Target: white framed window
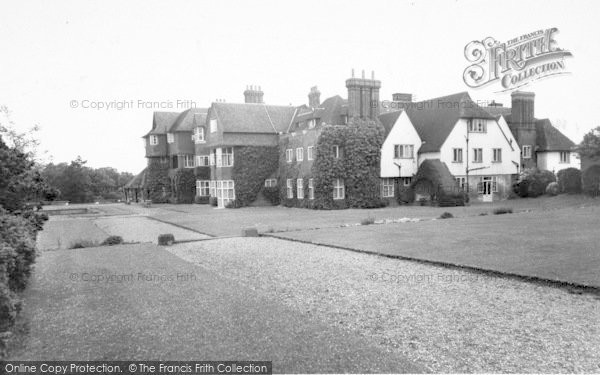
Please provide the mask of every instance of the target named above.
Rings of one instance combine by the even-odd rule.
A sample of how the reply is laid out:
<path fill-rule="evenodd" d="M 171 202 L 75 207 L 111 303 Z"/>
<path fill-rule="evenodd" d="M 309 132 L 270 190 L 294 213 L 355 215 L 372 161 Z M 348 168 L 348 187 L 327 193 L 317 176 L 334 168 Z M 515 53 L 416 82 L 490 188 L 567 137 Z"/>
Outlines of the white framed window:
<path fill-rule="evenodd" d="M 289 164 L 290 163 L 293 161 L 293 149 L 286 149 L 286 160 Z"/>
<path fill-rule="evenodd" d="M 300 199 L 304 199 L 304 192 L 303 179 L 297 179 L 297 198 Z"/>
<path fill-rule="evenodd" d="M 402 181 L 403 185 L 407 187 L 411 185 L 412 181 L 412 177 L 402 177 Z"/>
<path fill-rule="evenodd" d="M 184 168 L 193 168 L 195 167 L 194 162 L 194 155 L 184 155 Z"/>
<path fill-rule="evenodd" d="M 215 197 L 216 197 L 216 182 L 215 180 L 211 180 L 209 186 L 209 190 L 210 196 Z"/>
<path fill-rule="evenodd" d="M 570 152 L 560 152 L 560 163 L 570 163 Z"/>
<path fill-rule="evenodd" d="M 156 135 L 150 135 L 149 141 L 150 145 L 158 145 L 159 141 L 158 140 L 158 136 Z"/>
<path fill-rule="evenodd" d="M 265 182 L 265 187 L 276 187 L 277 185 L 277 179 L 266 179 Z"/>
<path fill-rule="evenodd" d="M 456 163 L 463 163 L 463 149 L 461 148 L 453 148 L 453 162 Z"/>
<path fill-rule="evenodd" d="M 311 119 L 307 121 L 308 128 L 311 129 L 315 128 L 316 124 L 316 119 Z"/>
<path fill-rule="evenodd" d="M 333 148 L 333 152 L 334 158 L 339 159 L 340 157 L 340 147 L 338 145 L 334 145 Z"/>
<path fill-rule="evenodd" d="M 334 200 L 338 200 L 345 199 L 345 188 L 344 181 L 341 179 L 336 179 L 334 180 L 333 193 L 333 198 Z"/>
<path fill-rule="evenodd" d="M 217 131 L 217 119 L 211 119 L 209 123 L 210 128 L 210 132 L 213 133 Z"/>
<path fill-rule="evenodd" d="M 307 160 L 309 160 L 309 161 L 314 159 L 313 150 L 314 152 L 314 147 L 312 146 L 308 146 L 307 149 Z"/>
<path fill-rule="evenodd" d="M 210 166 L 214 166 L 216 163 L 216 150 L 212 150 L 209 155 L 209 164 Z"/>
<path fill-rule="evenodd" d="M 394 145 L 394 157 L 395 159 L 404 158 L 413 158 L 414 150 L 414 145 L 402 144 L 404 145 Z"/>
<path fill-rule="evenodd" d="M 167 133 L 167 143 L 174 143 L 174 134 L 172 133 Z"/>
<path fill-rule="evenodd" d="M 483 161 L 483 152 L 481 148 L 474 148 L 473 151 L 473 163 L 482 163 Z"/>
<path fill-rule="evenodd" d="M 497 163 L 503 162 L 502 161 L 502 149 L 500 148 L 494 148 L 493 151 L 493 155 L 492 162 Z"/>
<path fill-rule="evenodd" d="M 466 181 L 466 177 L 455 177 L 456 187 L 460 189 L 464 189 L 465 187 Z"/>
<path fill-rule="evenodd" d="M 312 178 L 311 177 L 308 181 L 308 198 L 312 200 L 314 199 L 314 182 Z"/>
<path fill-rule="evenodd" d="M 209 166 L 209 156 L 207 155 L 196 155 L 196 166 Z"/>
<path fill-rule="evenodd" d="M 522 149 L 522 157 L 525 159 L 530 159 L 532 156 L 532 150 L 531 145 L 524 145 Z"/>
<path fill-rule="evenodd" d="M 196 143 L 203 143 L 205 142 L 204 127 L 195 127 L 194 130 L 194 132 L 192 136 L 192 140 Z"/>
<path fill-rule="evenodd" d="M 487 121 L 484 119 L 472 119 L 468 120 L 468 131 L 474 133 L 485 133 L 487 130 Z"/>
<path fill-rule="evenodd" d="M 234 180 L 216 180 L 216 195 L 219 208 L 220 207 L 225 207 L 231 202 L 235 200 L 235 195 Z"/>
<path fill-rule="evenodd" d="M 294 197 L 293 188 L 293 184 L 292 179 L 288 179 L 286 180 L 287 198 L 289 199 L 293 199 Z"/>
<path fill-rule="evenodd" d="M 392 178 L 383 178 L 381 182 L 381 193 L 383 198 L 392 197 L 394 197 L 394 179 Z"/>
<path fill-rule="evenodd" d="M 197 180 L 196 183 L 196 195 L 199 196 L 209 196 L 210 194 L 210 182 L 212 181 L 206 180 Z"/>
<path fill-rule="evenodd" d="M 222 160 L 222 167 L 232 167 L 234 164 L 234 154 L 233 147 L 222 148 L 221 158 Z"/>
<path fill-rule="evenodd" d="M 296 160 L 299 161 L 303 161 L 304 151 L 304 149 L 302 148 L 296 148 Z"/>

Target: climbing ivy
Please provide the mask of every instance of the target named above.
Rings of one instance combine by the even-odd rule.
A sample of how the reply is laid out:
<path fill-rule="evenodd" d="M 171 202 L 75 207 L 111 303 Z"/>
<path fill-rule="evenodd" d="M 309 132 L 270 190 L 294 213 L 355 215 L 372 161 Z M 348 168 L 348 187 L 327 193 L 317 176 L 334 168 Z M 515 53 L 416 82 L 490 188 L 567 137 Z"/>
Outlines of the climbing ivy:
<path fill-rule="evenodd" d="M 194 173 L 192 169 L 178 169 L 173 178 L 174 194 L 176 199 L 176 203 L 193 203 L 195 194 L 195 177 Z"/>
<path fill-rule="evenodd" d="M 149 193 L 150 200 L 155 203 L 165 203 L 167 202 L 171 192 L 171 182 L 168 173 L 168 163 L 166 163 L 159 158 L 150 158 L 148 162 L 148 168 L 146 178 L 145 186 Z"/>
<path fill-rule="evenodd" d="M 257 197 L 259 193 L 264 186 L 265 179 L 269 178 L 277 169 L 279 154 L 278 147 L 274 146 L 244 146 L 235 148 L 235 159 L 232 174 L 235 186 L 235 203 L 231 204 L 231 207 L 241 207 L 246 206 L 253 202 Z"/>
<path fill-rule="evenodd" d="M 380 198 L 380 181 L 379 177 L 380 161 L 380 152 L 384 137 L 384 128 L 375 121 L 353 118 L 347 126 L 324 126 L 316 145 L 317 153 L 312 169 L 315 187 L 315 198 L 313 208 L 322 209 L 351 208 L 369 208 L 385 206 L 388 202 Z M 335 178 L 344 180 L 346 193 L 344 200 L 333 200 L 333 192 Z M 338 146 L 340 151 L 340 157 L 336 159 L 334 146 Z"/>

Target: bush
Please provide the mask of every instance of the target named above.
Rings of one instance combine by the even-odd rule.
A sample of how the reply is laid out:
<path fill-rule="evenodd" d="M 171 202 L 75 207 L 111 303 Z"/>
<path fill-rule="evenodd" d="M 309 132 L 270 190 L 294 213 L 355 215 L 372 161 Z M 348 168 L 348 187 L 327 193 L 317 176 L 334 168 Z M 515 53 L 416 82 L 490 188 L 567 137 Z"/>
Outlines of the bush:
<path fill-rule="evenodd" d="M 210 197 L 209 199 L 209 203 L 210 205 L 215 207 L 218 206 L 218 201 L 216 197 Z"/>
<path fill-rule="evenodd" d="M 596 196 L 600 195 L 600 165 L 593 165 L 585 170 L 583 174 L 583 191 L 587 194 L 592 196 Z"/>
<path fill-rule="evenodd" d="M 361 225 L 369 225 L 374 224 L 375 220 L 375 218 L 370 216 L 366 218 L 361 220 Z"/>
<path fill-rule="evenodd" d="M 107 245 L 109 246 L 116 245 L 124 243 L 124 241 L 122 237 L 113 235 L 114 236 L 110 236 L 104 240 L 101 244 L 102 245 Z"/>
<path fill-rule="evenodd" d="M 415 193 L 413 188 L 409 186 L 399 186 L 397 187 L 396 198 L 398 203 L 401 204 L 406 204 L 413 203 L 415 200 Z"/>
<path fill-rule="evenodd" d="M 559 188 L 559 191 L 563 193 L 574 194 L 578 194 L 582 192 L 582 175 L 580 170 L 575 168 L 568 168 L 559 171 L 557 175 Z"/>
<path fill-rule="evenodd" d="M 445 212 L 441 214 L 439 218 L 442 219 L 447 219 L 455 217 L 449 212 Z"/>
<path fill-rule="evenodd" d="M 493 210 L 493 214 L 495 215 L 506 214 L 512 214 L 513 212 L 512 208 L 501 207 Z"/>
<path fill-rule="evenodd" d="M 554 196 L 558 195 L 559 191 L 559 184 L 556 182 L 551 182 L 546 188 L 546 194 L 551 195 L 549 196 Z"/>
<path fill-rule="evenodd" d="M 208 204 L 209 202 L 209 197 L 207 196 L 196 196 L 194 199 L 194 203 L 197 204 Z"/>
<path fill-rule="evenodd" d="M 160 234 L 158 238 L 158 244 L 162 246 L 168 246 L 172 245 L 175 241 L 174 236 L 173 234 Z"/>
<path fill-rule="evenodd" d="M 262 191 L 262 193 L 266 200 L 270 202 L 271 204 L 275 206 L 280 204 L 280 196 L 279 187 L 264 187 Z"/>
<path fill-rule="evenodd" d="M 556 177 L 552 172 L 543 170 L 532 169 L 524 172 L 520 180 L 513 187 L 514 191 L 521 197 L 537 197 L 544 194 L 549 183 L 556 182 Z"/>
<path fill-rule="evenodd" d="M 241 201 L 237 199 L 231 201 L 224 207 L 229 208 L 240 208 L 245 206 L 245 204 L 242 204 L 242 201 Z"/>

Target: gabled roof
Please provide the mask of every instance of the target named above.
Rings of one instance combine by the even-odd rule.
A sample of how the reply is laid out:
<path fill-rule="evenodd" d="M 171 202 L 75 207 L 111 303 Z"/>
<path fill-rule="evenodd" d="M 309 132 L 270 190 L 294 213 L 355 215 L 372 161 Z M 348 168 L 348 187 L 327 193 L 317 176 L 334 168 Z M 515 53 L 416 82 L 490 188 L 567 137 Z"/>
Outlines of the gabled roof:
<path fill-rule="evenodd" d="M 317 108 L 312 108 L 305 105 L 299 107 L 295 117 L 292 121 L 294 123 L 301 122 L 313 119 L 318 119 L 318 124 L 324 123 L 331 125 L 340 125 L 344 124 L 342 117 L 343 115 L 347 115 L 348 109 L 348 102 L 339 95 L 334 96 L 326 99 Z"/>
<path fill-rule="evenodd" d="M 153 112 L 153 121 L 152 130 L 143 137 L 147 137 L 149 135 L 155 135 L 166 134 L 171 127 L 177 119 L 180 113 L 176 112 Z"/>
<path fill-rule="evenodd" d="M 141 188 L 144 186 L 146 178 L 146 174 L 147 168 L 144 168 L 141 172 L 128 182 L 124 187 L 125 188 Z"/>
<path fill-rule="evenodd" d="M 168 130 L 170 132 L 179 132 L 184 131 L 191 132 L 195 126 L 204 125 L 206 120 L 206 115 L 208 110 L 205 108 L 190 108 L 180 114 Z"/>
<path fill-rule="evenodd" d="M 397 120 L 403 111 L 404 110 L 398 110 L 400 111 L 389 112 L 379 115 L 379 119 L 385 130 L 385 137 L 387 137 Z"/>
<path fill-rule="evenodd" d="M 549 119 L 535 120 L 536 130 L 536 142 L 538 147 L 538 151 L 568 151 L 575 147 L 575 144 L 567 137 L 555 127 L 552 125 Z"/>
<path fill-rule="evenodd" d="M 224 132 L 253 133 L 277 133 L 286 131 L 293 116 L 296 108 L 292 106 L 282 106 L 253 103 L 220 103 L 212 103 L 212 109 L 222 127 Z"/>
<path fill-rule="evenodd" d="M 498 106 L 486 106 L 481 108 L 485 109 L 484 110 L 490 114 L 495 117 L 502 116 L 506 117 L 505 118 L 511 114 L 511 109 L 510 107 Z"/>
<path fill-rule="evenodd" d="M 496 118 L 474 103 L 467 92 L 462 92 L 455 94 L 419 102 L 411 103 L 406 106 L 406 112 L 420 137 L 424 142 L 418 153 L 429 152 L 438 152 L 459 119 L 464 118 L 471 118 L 494 119 Z"/>

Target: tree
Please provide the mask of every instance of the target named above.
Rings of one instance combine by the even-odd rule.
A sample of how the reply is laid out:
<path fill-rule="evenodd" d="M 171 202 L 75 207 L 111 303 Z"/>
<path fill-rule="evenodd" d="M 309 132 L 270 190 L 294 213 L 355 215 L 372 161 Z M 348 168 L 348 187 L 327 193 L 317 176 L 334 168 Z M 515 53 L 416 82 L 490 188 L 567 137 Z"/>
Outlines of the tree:
<path fill-rule="evenodd" d="M 584 136 L 583 140 L 578 147 L 578 150 L 581 156 L 593 158 L 600 157 L 600 125 L 586 134 Z"/>

